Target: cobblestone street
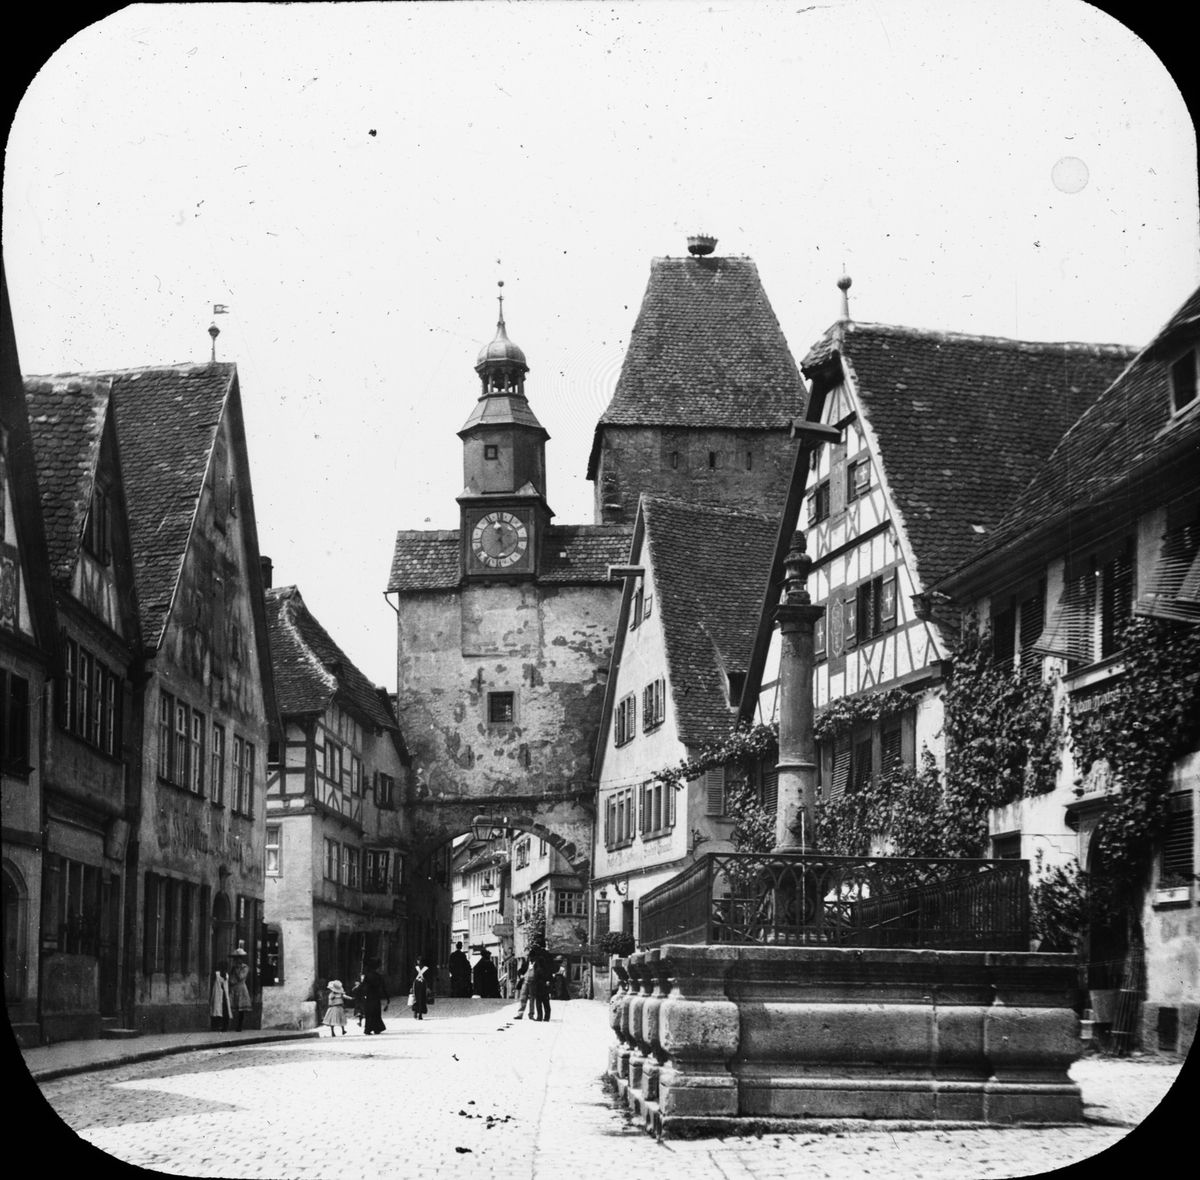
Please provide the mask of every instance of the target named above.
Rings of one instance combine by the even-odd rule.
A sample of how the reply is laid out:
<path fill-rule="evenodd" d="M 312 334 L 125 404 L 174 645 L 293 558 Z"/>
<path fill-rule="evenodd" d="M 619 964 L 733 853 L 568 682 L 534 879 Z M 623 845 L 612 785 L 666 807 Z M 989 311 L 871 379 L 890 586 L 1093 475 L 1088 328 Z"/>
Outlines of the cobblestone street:
<path fill-rule="evenodd" d="M 1083 1086 L 1088 1123 L 1081 1127 L 1036 1129 L 828 1131 L 738 1139 L 657 1143 L 631 1124 L 600 1083 L 609 1035 L 602 1003 L 555 1004 L 551 1023 L 514 1022 L 509 1002 L 441 1000 L 424 1023 L 413 1021 L 400 1001 L 392 1005 L 387 1033 L 368 1042 L 352 1024 L 349 1036 L 205 1050 L 47 1081 L 41 1090 L 57 1114 L 86 1141 L 119 1160 L 167 1174 L 226 1177 L 464 1177 L 608 1180 L 613 1176 L 689 1180 L 807 1176 L 837 1180 L 868 1176 L 961 1178 L 1034 1176 L 1086 1160 L 1101 1175 L 1114 1160 L 1093 1158 L 1117 1144 L 1121 1160 L 1131 1161 L 1152 1132 L 1155 1153 L 1168 1150 L 1162 1111 L 1126 1141 L 1131 1129 L 1152 1112 L 1179 1074 L 1179 1067 L 1146 1060 L 1084 1060 L 1072 1071 Z"/>

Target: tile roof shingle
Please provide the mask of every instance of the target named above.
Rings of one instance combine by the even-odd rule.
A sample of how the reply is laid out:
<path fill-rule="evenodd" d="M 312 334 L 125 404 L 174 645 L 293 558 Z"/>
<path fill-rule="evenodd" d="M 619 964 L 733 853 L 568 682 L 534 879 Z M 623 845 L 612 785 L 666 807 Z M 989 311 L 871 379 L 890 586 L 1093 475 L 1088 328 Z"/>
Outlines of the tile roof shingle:
<path fill-rule="evenodd" d="M 397 720 L 385 706 L 376 688 L 345 654 L 310 612 L 295 585 L 268 589 L 265 593 L 268 626 L 277 705 L 281 716 L 323 712 L 337 695 L 361 718 L 383 729 L 398 730 Z"/>
<path fill-rule="evenodd" d="M 595 525 L 563 525 L 551 527 L 546 533 L 538 582 L 550 584 L 582 584 L 607 581 L 607 565 L 622 563 L 627 557 L 631 531 L 628 527 Z M 398 531 L 387 592 L 423 591 L 455 588 L 460 584 L 459 530 L 402 531 Z"/>
<path fill-rule="evenodd" d="M 111 376 L 86 374 L 26 378 L 24 383 L 36 459 L 52 576 L 59 582 L 68 582 L 73 572 L 90 503 L 112 388 Z"/>
<path fill-rule="evenodd" d="M 1136 351 L 1125 346 L 1076 343 L 1036 343 L 850 321 L 835 324 L 805 357 L 801 367 L 812 380 L 837 379 L 830 366 L 839 354 L 859 394 L 860 405 L 878 441 L 882 467 L 915 556 L 920 583 L 925 589 L 972 553 L 980 535 L 975 524 L 990 533 L 1071 424 L 1126 367 Z"/>
<path fill-rule="evenodd" d="M 744 257 L 653 258 L 651 273 L 612 399 L 596 426 L 672 425 L 737 429 L 783 429 L 804 411 L 806 389 L 766 295 L 754 261 Z"/>
<path fill-rule="evenodd" d="M 1001 548 L 1034 531 L 1052 528 L 1063 516 L 1099 498 L 1125 480 L 1135 470 L 1148 468 L 1167 454 L 1189 446 L 1197 453 L 1193 473 L 1200 471 L 1200 413 L 1197 406 L 1172 421 L 1168 366 L 1185 342 L 1200 343 L 1200 288 L 1196 289 L 1122 375 L 1085 409 L 1063 436 L 1023 491 L 1008 507 L 993 533 L 982 539 L 977 556 Z"/>
<path fill-rule="evenodd" d="M 758 617 L 774 554 L 779 520 L 751 513 L 692 504 L 663 497 L 644 496 L 641 505 L 657 590 L 656 597 L 664 634 L 678 736 L 686 745 L 701 745 L 729 734 L 737 715 L 727 702 L 724 673 L 746 671 L 757 630 Z"/>
<path fill-rule="evenodd" d="M 120 452 L 143 637 L 153 647 L 160 641 L 182 565 L 221 415 L 236 378 L 236 366 L 230 362 L 163 366 L 25 378 L 36 391 L 46 384 L 77 382 L 94 387 L 109 381 Z"/>

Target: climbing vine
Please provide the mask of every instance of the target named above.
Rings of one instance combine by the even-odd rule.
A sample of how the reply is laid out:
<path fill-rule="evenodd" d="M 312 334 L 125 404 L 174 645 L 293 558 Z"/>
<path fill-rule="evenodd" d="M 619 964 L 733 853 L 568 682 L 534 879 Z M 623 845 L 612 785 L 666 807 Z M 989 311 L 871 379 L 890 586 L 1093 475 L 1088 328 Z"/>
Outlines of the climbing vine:
<path fill-rule="evenodd" d="M 942 857 L 944 824 L 941 779 L 933 756 L 926 747 L 922 752 L 920 767 L 900 766 L 855 790 L 843 793 L 839 798 L 817 800 L 816 815 L 819 846 L 840 855 L 862 856 L 871 854 L 873 845 L 886 847 L 891 855 L 918 857 Z"/>
<path fill-rule="evenodd" d="M 1062 747 L 1062 726 L 1051 686 L 994 664 L 990 630 L 968 626 L 966 636 L 954 655 L 953 672 L 943 692 L 946 768 L 942 807 L 944 856 L 983 856 L 988 841 L 988 812 L 1020 798 L 1044 794 L 1054 789 Z"/>
<path fill-rule="evenodd" d="M 849 733 L 856 727 L 897 716 L 913 706 L 912 694 L 898 687 L 885 690 L 853 697 L 837 698 L 826 705 L 814 720 L 814 737 L 820 741 L 830 741 Z"/>
<path fill-rule="evenodd" d="M 1094 763 L 1106 759 L 1119 787 L 1100 821 L 1093 839 L 1108 874 L 1129 884 L 1142 878 L 1148 868 L 1153 844 L 1166 822 L 1172 763 L 1200 741 L 1200 626 L 1135 617 L 1124 628 L 1122 659 L 1126 670 L 1103 707 L 1071 717 L 1070 740 L 1078 770 L 1085 775 Z"/>

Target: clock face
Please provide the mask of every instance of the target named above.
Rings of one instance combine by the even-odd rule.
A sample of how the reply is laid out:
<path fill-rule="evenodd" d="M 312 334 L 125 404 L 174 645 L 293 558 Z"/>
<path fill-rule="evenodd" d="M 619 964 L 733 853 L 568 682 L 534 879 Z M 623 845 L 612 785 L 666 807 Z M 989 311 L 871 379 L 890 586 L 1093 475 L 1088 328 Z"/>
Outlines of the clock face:
<path fill-rule="evenodd" d="M 471 534 L 471 548 L 477 560 L 484 566 L 501 569 L 512 566 L 523 558 L 529 546 L 529 534 L 525 522 L 518 516 L 506 511 L 495 511 L 483 516 L 475 525 Z"/>

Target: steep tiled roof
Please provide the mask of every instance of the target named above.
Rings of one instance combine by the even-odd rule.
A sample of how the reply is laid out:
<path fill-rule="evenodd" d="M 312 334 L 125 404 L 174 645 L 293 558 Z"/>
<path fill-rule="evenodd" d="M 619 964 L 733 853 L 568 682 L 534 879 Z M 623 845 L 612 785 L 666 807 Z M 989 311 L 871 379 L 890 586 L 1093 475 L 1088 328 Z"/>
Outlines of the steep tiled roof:
<path fill-rule="evenodd" d="M 1139 470 L 1146 471 L 1169 453 L 1190 447 L 1194 456 L 1193 476 L 1200 467 L 1200 405 L 1172 420 L 1168 366 L 1176 357 L 1173 350 L 1200 342 L 1200 289 L 1196 289 L 1157 336 L 1118 379 L 1088 407 L 1065 434 L 1033 478 L 1007 510 L 995 530 L 981 542 L 977 556 L 999 549 L 1034 531 L 1053 528 L 1072 511 L 1098 499 Z"/>
<path fill-rule="evenodd" d="M 778 521 L 759 515 L 647 496 L 640 502 L 656 586 L 657 607 L 664 632 L 678 735 L 686 745 L 700 745 L 729 734 L 737 712 L 727 704 L 724 671 L 745 672 L 756 632 L 760 607 L 774 552 Z"/>
<path fill-rule="evenodd" d="M 221 414 L 236 377 L 236 366 L 230 362 L 153 367 L 26 378 L 34 390 L 48 384 L 79 382 L 81 387 L 111 382 L 111 399 L 117 427 L 143 637 L 152 646 L 159 643 L 181 568 Z"/>
<path fill-rule="evenodd" d="M 815 381 L 839 353 L 859 394 L 860 405 L 878 441 L 883 470 L 911 545 L 922 586 L 927 587 L 973 552 L 981 526 L 987 536 L 1081 412 L 1125 369 L 1136 350 L 1124 346 L 1071 343 L 1038 343 L 845 321 L 834 326 L 803 360 L 802 369 Z"/>
<path fill-rule="evenodd" d="M 112 386 L 112 377 L 101 375 L 66 375 L 58 377 L 26 378 L 24 385 L 34 443 L 52 575 L 60 583 L 71 579 L 91 498 Z"/>
<path fill-rule="evenodd" d="M 804 410 L 805 388 L 752 260 L 738 257 L 654 258 L 650 278 L 630 340 L 613 398 L 600 420 L 601 425 L 667 425 L 756 429 L 785 427 Z"/>
<path fill-rule="evenodd" d="M 560 584 L 587 583 L 607 580 L 607 565 L 622 563 L 628 555 L 630 529 L 616 526 L 567 525 L 551 527 L 546 534 L 538 582 Z M 428 531 L 398 531 L 387 591 L 422 591 L 454 588 L 460 583 L 459 530 L 432 530 Z"/>
<path fill-rule="evenodd" d="M 396 720 L 384 706 L 375 687 L 343 652 L 307 608 L 297 588 L 290 586 L 268 589 L 265 593 L 268 627 L 278 709 L 282 716 L 324 712 L 336 694 L 355 714 L 381 728 L 392 730 L 397 728 Z"/>

